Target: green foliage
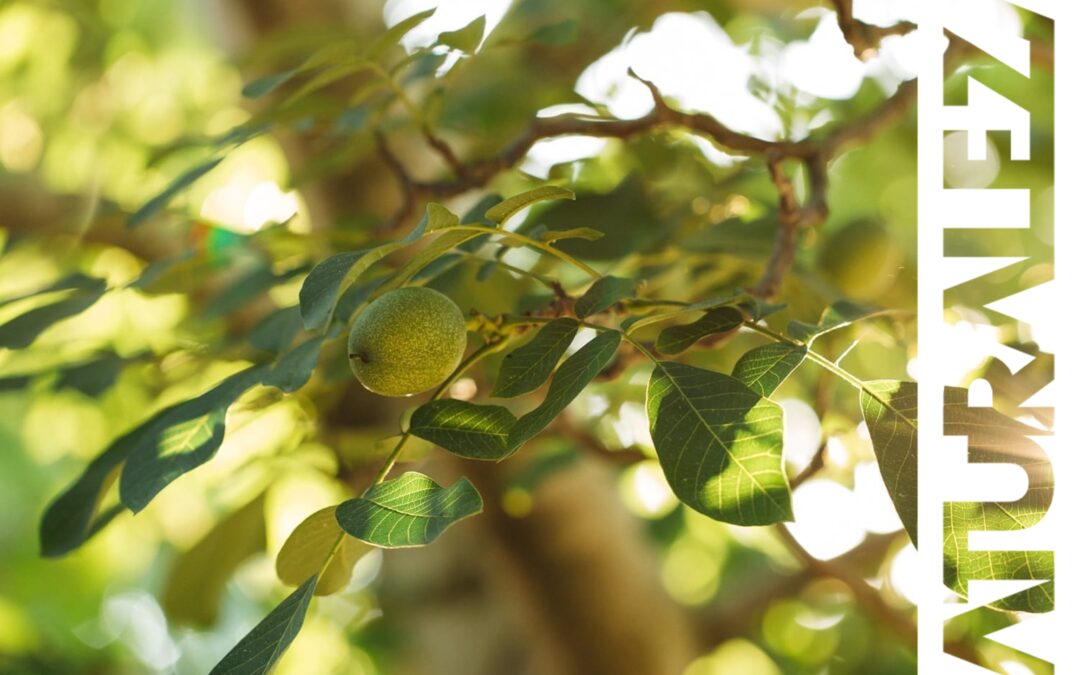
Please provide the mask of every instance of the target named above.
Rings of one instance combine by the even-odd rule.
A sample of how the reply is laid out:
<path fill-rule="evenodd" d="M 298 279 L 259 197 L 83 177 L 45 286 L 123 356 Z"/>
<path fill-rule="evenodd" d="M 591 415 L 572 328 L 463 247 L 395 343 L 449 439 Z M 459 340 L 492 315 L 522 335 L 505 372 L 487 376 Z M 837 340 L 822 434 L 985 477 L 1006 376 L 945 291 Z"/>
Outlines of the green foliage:
<path fill-rule="evenodd" d="M 211 671 L 211 675 L 263 675 L 269 672 L 299 632 L 317 583 L 317 577 L 313 576 L 291 594 L 245 636 Z"/>
<path fill-rule="evenodd" d="M 289 585 L 300 586 L 315 575 L 319 580 L 314 595 L 328 595 L 338 592 L 350 582 L 355 564 L 370 546 L 345 534 L 338 524 L 335 514 L 337 507 L 333 506 L 316 511 L 301 522 L 285 541 L 276 559 L 276 571 L 279 579 Z"/>
<path fill-rule="evenodd" d="M 495 385 L 492 391 L 492 397 L 511 398 L 529 393 L 537 389 L 546 381 L 577 334 L 579 325 L 577 321 L 567 318 L 559 318 L 542 326 L 528 343 L 510 352 L 503 359 Z"/>
<path fill-rule="evenodd" d="M 38 336 L 55 323 L 82 313 L 100 299 L 106 292 L 104 281 L 97 280 L 79 287 L 70 295 L 54 303 L 35 308 L 7 322 L 0 326 L 0 348 L 20 349 L 31 345 Z"/>
<path fill-rule="evenodd" d="M 491 405 L 479 405 L 453 399 L 431 401 L 417 409 L 410 418 L 409 431 L 412 435 L 432 442 L 456 455 L 470 459 L 499 461 L 512 453 L 514 449 L 509 444 L 510 434 L 517 420 L 511 412 L 504 407 Z"/>
<path fill-rule="evenodd" d="M 582 297 L 577 300 L 574 307 L 575 314 L 582 319 L 609 309 L 615 303 L 634 296 L 636 283 L 632 280 L 616 277 L 602 277 L 595 282 Z"/>
<path fill-rule="evenodd" d="M 768 397 L 796 370 L 806 357 L 807 349 L 801 346 L 779 342 L 761 346 L 745 353 L 735 365 L 732 376 L 763 397 Z"/>
<path fill-rule="evenodd" d="M 480 511 L 482 507 L 481 496 L 467 479 L 461 478 L 449 488 L 443 488 L 428 477 L 415 472 L 408 472 L 396 479 L 375 485 L 360 497 L 340 504 L 336 510 L 337 521 L 342 529 L 349 535 L 372 545 L 384 548 L 398 548 L 428 545 L 451 525 Z"/>
<path fill-rule="evenodd" d="M 224 160 L 223 156 L 215 157 L 195 166 L 175 179 L 163 190 L 158 195 L 147 202 L 128 218 L 128 227 L 135 227 L 146 221 L 166 207 L 171 200 L 215 168 Z"/>
<path fill-rule="evenodd" d="M 762 397 L 732 377 L 679 363 L 658 361 L 648 386 L 647 405 L 651 432 L 664 473 L 676 495 L 688 506 L 715 519 L 741 525 L 764 525 L 792 519 L 789 489 L 782 462 L 783 410 L 776 404 Z"/>
<path fill-rule="evenodd" d="M 687 350 L 700 340 L 708 336 L 729 334 L 735 331 L 742 325 L 744 318 L 741 310 L 735 307 L 725 306 L 709 310 L 699 319 L 691 324 L 668 327 L 662 330 L 656 339 L 656 350 L 665 355 L 675 355 Z"/>
<path fill-rule="evenodd" d="M 860 399 L 862 412 L 870 433 L 881 474 L 892 500 L 913 543 L 917 544 L 917 483 L 918 479 L 917 432 L 917 388 L 914 383 L 884 380 L 864 383 Z"/>
<path fill-rule="evenodd" d="M 544 186 L 507 199 L 489 208 L 484 215 L 486 219 L 499 225 L 503 225 L 516 213 L 538 202 L 556 200 L 576 199 L 574 192 L 565 188 L 554 186 Z"/>

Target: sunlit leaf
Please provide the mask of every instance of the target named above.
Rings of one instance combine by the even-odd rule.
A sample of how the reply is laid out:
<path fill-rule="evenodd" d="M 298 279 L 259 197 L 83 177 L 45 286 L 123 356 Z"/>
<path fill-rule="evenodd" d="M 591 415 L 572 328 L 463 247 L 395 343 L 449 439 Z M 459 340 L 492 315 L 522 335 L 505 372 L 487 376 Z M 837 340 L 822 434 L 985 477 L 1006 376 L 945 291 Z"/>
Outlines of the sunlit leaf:
<path fill-rule="evenodd" d="M 610 361 L 621 343 L 621 335 L 615 331 L 603 331 L 563 362 L 555 372 L 544 401 L 535 409 L 521 417 L 511 430 L 509 445 L 511 449 L 516 449 L 541 432 L 567 407 L 602 370 Z"/>
<path fill-rule="evenodd" d="M 252 367 L 231 376 L 198 397 L 175 405 L 163 411 L 139 428 L 135 444 L 120 476 L 120 494 L 122 503 L 135 512 L 142 510 L 157 494 L 175 479 L 206 462 L 216 453 L 224 437 L 225 418 L 228 407 L 242 394 L 260 381 L 267 371 L 264 367 Z"/>
<path fill-rule="evenodd" d="M 486 25 L 486 17 L 481 15 L 462 28 L 453 31 L 441 32 L 438 37 L 439 43 L 468 54 L 474 53 L 479 46 L 483 38 Z"/>
<path fill-rule="evenodd" d="M 316 585 L 317 577 L 313 576 L 291 594 L 257 625 L 215 666 L 209 675 L 264 675 L 268 673 L 297 635 L 302 625 Z"/>
<path fill-rule="evenodd" d="M 576 301 L 574 309 L 576 315 L 583 319 L 606 310 L 619 301 L 632 297 L 635 293 L 636 283 L 632 280 L 618 277 L 606 276 L 595 281 L 585 294 Z"/>
<path fill-rule="evenodd" d="M 575 193 L 568 189 L 555 186 L 545 186 L 508 198 L 492 207 L 485 213 L 485 217 L 492 222 L 502 225 L 515 214 L 525 208 L 537 202 L 565 199 L 575 200 Z"/>
<path fill-rule="evenodd" d="M 171 620 L 191 624 L 205 628 L 212 626 L 217 620 L 221 597 L 227 582 L 242 563 L 254 555 L 263 551 L 265 546 L 264 501 L 262 495 L 221 520 L 196 544 L 177 558 L 170 571 L 162 598 L 162 608 Z"/>
<path fill-rule="evenodd" d="M 19 349 L 26 347 L 33 343 L 41 333 L 56 323 L 82 313 L 98 301 L 106 293 L 103 285 L 98 288 L 84 291 L 77 291 L 56 302 L 32 309 L 0 326 L 0 348 Z"/>
<path fill-rule="evenodd" d="M 604 233 L 592 228 L 582 227 L 564 230 L 548 230 L 542 233 L 539 238 L 543 242 L 550 243 L 562 240 L 575 239 L 581 239 L 589 241 L 595 241 L 605 236 Z"/>
<path fill-rule="evenodd" d="M 805 347 L 782 343 L 771 343 L 749 351 L 740 358 L 733 371 L 732 376 L 763 397 L 769 397 L 804 360 L 807 352 Z"/>
<path fill-rule="evenodd" d="M 0 299 L 0 307 L 17 301 L 48 293 L 65 290 L 85 290 L 92 291 L 105 288 L 105 280 L 80 273 L 72 273 L 42 288 L 13 297 Z"/>
<path fill-rule="evenodd" d="M 1053 499 L 1054 487 L 1053 468 L 1049 457 L 1038 441 L 1038 437 L 1050 436 L 1052 432 L 1029 426 L 990 407 L 969 407 L 967 390 L 951 387 L 945 391 L 944 433 L 949 436 L 967 437 L 968 462 L 975 464 L 1017 464 L 1027 475 L 1027 492 L 1017 501 L 946 502 L 944 506 L 944 570 L 946 583 L 959 594 L 967 596 L 967 583 L 972 580 L 1044 580 L 1029 588 L 993 603 L 993 607 L 1004 610 L 1043 613 L 1054 609 L 1055 560 L 1053 551 L 1030 550 L 1021 544 L 1018 550 L 970 550 L 970 531 L 1016 531 L 1033 527 L 1045 517 Z"/>
<path fill-rule="evenodd" d="M 722 374 L 673 362 L 660 362 L 655 367 L 647 391 L 647 407 L 651 433 L 662 468 L 673 491 L 684 504 L 714 519 L 741 525 L 764 525 L 792 519 L 790 490 L 783 468 L 782 446 L 783 436 L 782 408 L 733 378 Z"/>
<path fill-rule="evenodd" d="M 443 488 L 423 474 L 408 472 L 399 477 L 374 486 L 362 496 L 339 504 L 336 512 L 338 523 L 346 533 L 370 544 L 385 548 L 415 547 L 430 544 L 449 526 L 462 519 L 480 512 L 482 508 L 481 496 L 467 479 L 461 478 L 449 488 Z"/>
<path fill-rule="evenodd" d="M 338 524 L 335 514 L 336 505 L 315 512 L 299 524 L 288 537 L 277 556 L 276 569 L 279 579 L 288 585 L 299 586 L 312 576 L 323 570 L 314 595 L 327 595 L 335 593 L 345 587 L 351 579 L 353 568 L 361 556 L 370 549 L 369 545 L 345 534 Z M 335 553 L 327 564 L 327 559 L 331 552 Z"/>
<path fill-rule="evenodd" d="M 917 484 L 918 478 L 917 459 L 917 387 L 915 383 L 890 380 L 865 382 L 860 398 L 862 413 L 867 424 L 881 474 L 892 501 L 913 543 L 917 544 Z"/>
<path fill-rule="evenodd" d="M 223 161 L 224 157 L 215 157 L 200 164 L 182 174 L 171 182 L 163 191 L 140 207 L 136 212 L 129 217 L 127 223 L 129 227 L 135 227 L 150 218 L 166 206 L 178 194 L 189 187 L 200 178 L 215 168 Z"/>
<path fill-rule="evenodd" d="M 411 415 L 408 429 L 412 435 L 431 442 L 454 454 L 471 459 L 490 460 L 502 460 L 512 451 L 508 444 L 510 432 L 517 420 L 509 410 L 500 406 L 490 405 L 480 405 L 453 399 L 441 399 L 424 404 Z"/>
<path fill-rule="evenodd" d="M 657 338 L 655 345 L 658 352 L 667 355 L 674 355 L 684 351 L 700 340 L 711 335 L 727 334 L 737 330 L 742 324 L 744 319 L 743 314 L 740 310 L 734 307 L 719 307 L 708 311 L 699 319 L 691 324 L 671 326 L 661 331 Z"/>
<path fill-rule="evenodd" d="M 333 316 L 336 305 L 347 290 L 367 269 L 390 254 L 418 240 L 427 228 L 427 217 L 403 240 L 386 244 L 369 249 L 342 253 L 332 256 L 315 266 L 307 276 L 300 291 L 300 310 L 305 328 L 309 330 L 323 330 Z"/>
<path fill-rule="evenodd" d="M 533 339 L 524 345 L 510 352 L 502 361 L 492 396 L 504 398 L 510 398 L 526 394 L 540 387 L 549 377 L 560 359 L 572 342 L 578 330 L 579 322 L 568 318 L 559 318 L 542 326 Z"/>
<path fill-rule="evenodd" d="M 399 22 L 380 35 L 367 49 L 364 54 L 370 58 L 377 58 L 396 45 L 409 32 L 432 16 L 437 8 L 432 8 L 415 14 Z"/>

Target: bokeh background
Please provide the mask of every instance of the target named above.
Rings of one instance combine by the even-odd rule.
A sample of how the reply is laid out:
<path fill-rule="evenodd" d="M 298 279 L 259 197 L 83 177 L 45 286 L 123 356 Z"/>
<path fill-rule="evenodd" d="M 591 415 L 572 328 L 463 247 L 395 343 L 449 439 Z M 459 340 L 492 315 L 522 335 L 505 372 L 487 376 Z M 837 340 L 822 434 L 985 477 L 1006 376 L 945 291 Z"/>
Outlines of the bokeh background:
<path fill-rule="evenodd" d="M 288 591 L 276 577 L 273 556 L 307 514 L 350 496 L 405 408 L 362 393 L 332 353 L 316 382 L 292 397 L 243 398 L 230 412 L 226 442 L 214 461 L 176 482 L 142 514 L 122 517 L 84 547 L 59 561 L 39 558 L 36 523 L 48 501 L 117 435 L 158 408 L 199 392 L 240 367 L 244 337 L 268 312 L 294 304 L 306 269 L 333 250 L 355 247 L 397 214 L 402 199 L 393 173 L 379 157 L 364 107 L 347 105 L 361 81 L 320 93 L 305 113 L 239 145 L 151 222 L 132 230 L 123 221 L 185 170 L 211 156 L 210 145 L 268 106 L 241 96 L 244 83 L 295 64 L 333 38 L 371 40 L 432 2 L 315 0 L 5 0 L 0 9 L 0 324 L 53 297 L 18 298 L 74 271 L 105 278 L 113 289 L 89 311 L 47 329 L 28 350 L 0 350 L 0 673 L 203 674 Z M 617 378 L 592 385 L 550 432 L 505 466 L 469 468 L 489 507 L 426 550 L 365 553 L 345 593 L 317 600 L 303 631 L 275 673 L 285 674 L 733 673 L 914 673 L 914 658 L 882 618 L 860 605 L 846 584 L 799 563 L 772 529 L 727 527 L 678 506 L 655 460 L 642 401 L 648 370 L 631 363 Z M 466 157 L 491 156 L 535 117 L 596 105 L 618 118 L 640 115 L 652 107 L 648 92 L 626 74 L 629 65 L 683 108 L 704 111 L 738 130 L 769 138 L 800 138 L 869 110 L 913 75 L 912 37 L 889 38 L 866 62 L 855 58 L 830 8 L 800 0 L 449 0 L 394 48 L 403 56 L 484 14 L 486 42 L 474 57 L 445 53 L 404 73 L 401 85 Z M 592 226 L 610 235 L 580 255 L 649 271 L 658 289 L 692 300 L 754 278 L 770 251 L 775 225 L 775 191 L 761 165 L 730 156 L 701 137 L 666 131 L 625 141 L 570 136 L 539 143 L 492 187 L 507 194 L 545 180 L 567 183 L 580 198 L 527 217 L 553 228 Z M 812 555 L 857 569 L 896 613 L 911 617 L 915 557 L 878 474 L 854 395 L 803 371 L 777 394 L 786 411 L 785 450 L 792 474 L 804 469 L 824 442 L 824 469 L 796 490 L 794 536 Z M 790 318 L 809 319 L 840 296 L 903 310 L 914 309 L 915 126 L 912 113 L 870 143 L 846 152 L 831 166 L 830 220 L 808 238 L 782 295 Z M 844 365 L 865 377 L 910 377 L 917 370 L 912 322 L 875 323 L 822 344 L 836 356 L 856 342 Z M 485 282 L 466 264 L 432 282 L 467 307 L 491 314 L 515 310 L 536 286 L 502 270 Z M 1002 162 L 996 137 L 989 161 L 974 167 L 960 160 L 964 144 L 947 139 L 947 178 L 953 186 L 983 187 L 1049 170 L 1047 165 Z M 381 120 L 390 141 L 417 178 L 439 178 L 445 170 L 397 112 Z M 177 266 L 152 289 L 121 288 L 153 262 L 192 254 L 200 266 Z M 885 25 L 905 18 L 903 2 L 859 2 L 860 19 Z M 726 371 L 754 339 L 740 335 L 730 349 L 706 350 L 694 362 Z M 413 457 L 437 478 L 461 474 L 461 463 L 418 446 Z M 956 344 L 1001 337 L 960 316 Z M 468 398 L 491 387 L 491 368 L 461 382 L 454 396 Z M 484 194 L 474 190 L 447 203 L 461 214 Z M 531 270 L 541 263 L 517 248 L 505 260 Z M 1003 16 L 1017 30 L 1040 30 L 1028 16 Z M 958 359 L 957 380 L 980 366 Z M 1011 660 L 1009 674 L 1037 672 Z M 1051 192 L 1035 197 L 1049 214 Z"/>

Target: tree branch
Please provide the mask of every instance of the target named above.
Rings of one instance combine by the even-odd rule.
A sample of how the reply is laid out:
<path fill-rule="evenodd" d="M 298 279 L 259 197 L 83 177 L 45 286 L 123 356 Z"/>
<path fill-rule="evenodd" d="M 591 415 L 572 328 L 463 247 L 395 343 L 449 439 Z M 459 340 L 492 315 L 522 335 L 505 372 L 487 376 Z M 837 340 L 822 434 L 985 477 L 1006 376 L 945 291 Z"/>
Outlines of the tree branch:
<path fill-rule="evenodd" d="M 905 35 L 914 31 L 918 25 L 908 21 L 902 21 L 891 26 L 880 26 L 866 23 L 853 17 L 853 0 L 830 0 L 836 10 L 838 23 L 842 33 L 858 58 L 864 60 L 874 55 L 885 37 Z"/>

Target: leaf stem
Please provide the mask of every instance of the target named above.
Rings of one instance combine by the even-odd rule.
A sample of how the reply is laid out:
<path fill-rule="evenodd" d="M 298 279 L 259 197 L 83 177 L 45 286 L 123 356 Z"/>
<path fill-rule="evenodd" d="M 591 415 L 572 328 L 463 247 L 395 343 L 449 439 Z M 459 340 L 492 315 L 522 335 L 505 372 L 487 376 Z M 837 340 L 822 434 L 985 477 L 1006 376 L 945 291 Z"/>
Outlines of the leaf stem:
<path fill-rule="evenodd" d="M 549 254 L 577 267 L 594 279 L 602 277 L 601 273 L 582 261 L 556 248 L 545 242 L 539 241 L 512 231 L 491 228 L 478 225 L 458 225 L 446 230 L 469 231 L 474 231 L 503 237 L 537 249 Z"/>
<path fill-rule="evenodd" d="M 442 382 L 429 399 L 429 402 L 439 398 L 445 394 L 457 379 L 461 377 L 466 371 L 483 358 L 502 347 L 505 337 L 485 344 L 476 350 L 462 361 L 452 374 Z M 407 431 L 403 431 L 400 439 L 388 456 L 368 490 L 384 481 L 398 460 L 411 434 Z"/>

